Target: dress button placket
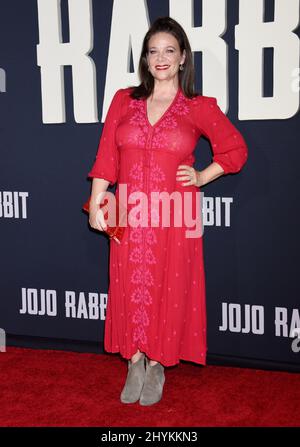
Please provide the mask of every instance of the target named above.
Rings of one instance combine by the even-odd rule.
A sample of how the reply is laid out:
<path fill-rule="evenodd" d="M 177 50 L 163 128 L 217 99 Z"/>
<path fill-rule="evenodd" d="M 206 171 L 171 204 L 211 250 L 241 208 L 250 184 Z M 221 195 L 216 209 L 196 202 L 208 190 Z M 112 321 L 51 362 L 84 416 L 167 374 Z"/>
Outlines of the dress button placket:
<path fill-rule="evenodd" d="M 143 165 L 145 169 L 144 170 L 143 176 L 144 180 L 144 191 L 142 192 L 146 192 L 148 198 L 149 186 L 150 164 L 150 152 L 151 144 L 153 129 L 149 129 L 149 131 L 143 155 Z M 146 244 L 145 237 L 145 231 L 147 231 L 147 227 L 145 228 L 141 228 L 142 235 L 143 253 L 143 266 L 142 266 L 144 273 L 142 286 L 143 294 L 145 294 L 146 290 L 147 290 L 145 282 L 146 274 L 146 266 L 145 257 L 146 251 L 145 242 Z M 148 208 L 148 212 L 149 214 L 149 210 Z"/>
<path fill-rule="evenodd" d="M 148 168 L 150 168 L 150 154 L 152 137 L 153 133 L 153 129 L 150 129 L 148 135 L 145 149 L 144 158 L 144 166 Z M 147 186 L 146 184 L 145 186 Z"/>

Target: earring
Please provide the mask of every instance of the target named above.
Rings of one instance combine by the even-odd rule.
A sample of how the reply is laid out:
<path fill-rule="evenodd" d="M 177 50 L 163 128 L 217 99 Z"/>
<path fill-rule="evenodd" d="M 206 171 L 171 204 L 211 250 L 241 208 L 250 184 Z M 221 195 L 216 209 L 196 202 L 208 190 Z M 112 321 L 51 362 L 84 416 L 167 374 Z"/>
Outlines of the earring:
<path fill-rule="evenodd" d="M 183 64 L 179 64 L 179 69 L 182 71 L 184 69 L 184 65 Z"/>

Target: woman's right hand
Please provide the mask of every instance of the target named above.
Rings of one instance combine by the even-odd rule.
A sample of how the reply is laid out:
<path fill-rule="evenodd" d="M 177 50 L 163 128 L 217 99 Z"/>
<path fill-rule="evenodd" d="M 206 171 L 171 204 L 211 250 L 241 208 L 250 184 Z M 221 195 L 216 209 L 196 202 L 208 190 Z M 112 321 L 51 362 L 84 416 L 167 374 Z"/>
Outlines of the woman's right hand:
<path fill-rule="evenodd" d="M 96 208 L 92 208 L 89 214 L 89 223 L 91 227 L 97 230 L 102 231 L 106 230 L 107 226 L 105 222 L 104 215 L 100 207 L 99 206 Z"/>
<path fill-rule="evenodd" d="M 97 230 L 102 231 L 106 230 L 107 224 L 105 223 L 104 214 L 106 211 L 103 212 L 100 206 L 103 198 L 105 197 L 107 188 L 109 184 L 109 181 L 101 178 L 93 178 L 92 189 L 90 198 L 89 211 L 89 223 L 91 227 Z M 103 207 L 106 208 L 106 206 Z"/>

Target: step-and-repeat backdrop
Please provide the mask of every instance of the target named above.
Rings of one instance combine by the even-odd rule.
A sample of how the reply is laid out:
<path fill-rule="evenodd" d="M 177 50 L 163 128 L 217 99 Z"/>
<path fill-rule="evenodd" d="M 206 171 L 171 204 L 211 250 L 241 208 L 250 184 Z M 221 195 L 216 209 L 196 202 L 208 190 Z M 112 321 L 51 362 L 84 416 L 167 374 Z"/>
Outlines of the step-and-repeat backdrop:
<path fill-rule="evenodd" d="M 287 369 L 300 365 L 300 342 L 296 329 L 300 328 L 299 303 L 299 227 L 298 223 L 300 150 L 299 145 L 299 0 L 159 0 L 68 0 L 2 0 L 0 19 L 0 183 L 1 266 L 0 285 L 0 327 L 7 334 L 91 342 L 102 342 L 107 304 L 109 245 L 107 237 L 89 227 L 88 218 L 80 208 L 90 194 L 90 181 L 87 176 L 95 157 L 108 106 L 116 89 L 138 83 L 137 67 L 143 38 L 150 24 L 159 16 L 169 15 L 179 21 L 188 35 L 194 55 L 196 74 L 196 89 L 206 95 L 216 97 L 221 108 L 242 133 L 248 145 L 250 157 L 241 173 L 223 176 L 203 187 L 204 250 L 207 293 L 208 357 L 219 356 L 237 361 L 270 362 Z M 209 141 L 201 138 L 196 149 L 196 169 L 203 169 L 213 160 Z"/>

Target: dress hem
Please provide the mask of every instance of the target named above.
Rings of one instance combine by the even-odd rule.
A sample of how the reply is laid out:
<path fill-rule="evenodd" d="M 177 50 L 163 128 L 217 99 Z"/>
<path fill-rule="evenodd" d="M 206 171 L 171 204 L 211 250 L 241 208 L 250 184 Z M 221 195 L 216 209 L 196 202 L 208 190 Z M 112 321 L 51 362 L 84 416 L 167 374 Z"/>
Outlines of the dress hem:
<path fill-rule="evenodd" d="M 176 361 L 172 362 L 166 362 L 160 358 L 157 358 L 154 354 L 154 356 L 150 353 L 146 351 L 140 351 L 146 354 L 145 355 L 155 361 L 157 361 L 166 367 L 173 366 L 180 364 L 180 361 L 186 361 L 202 365 L 203 366 L 207 366 L 206 356 L 201 360 L 197 360 L 189 358 L 181 357 L 179 357 Z M 130 355 L 129 356 L 124 354 L 119 350 L 112 350 L 110 351 L 104 348 L 104 352 L 111 353 L 116 354 L 114 353 L 119 353 L 121 356 L 127 360 L 130 360 L 131 358 L 135 353 L 138 348 Z"/>

